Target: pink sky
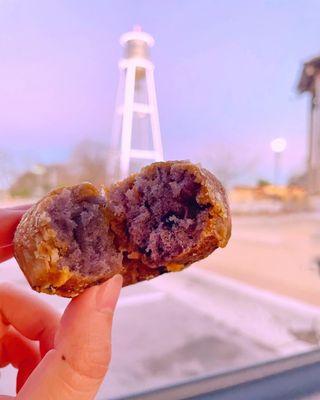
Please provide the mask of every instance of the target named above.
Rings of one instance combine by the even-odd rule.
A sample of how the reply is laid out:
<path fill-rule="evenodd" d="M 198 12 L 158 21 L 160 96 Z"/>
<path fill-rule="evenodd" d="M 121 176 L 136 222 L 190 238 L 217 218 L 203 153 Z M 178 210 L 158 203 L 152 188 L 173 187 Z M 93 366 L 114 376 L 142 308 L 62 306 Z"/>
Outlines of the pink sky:
<path fill-rule="evenodd" d="M 101 0 L 60 2 L 52 1 L 43 2 L 31 0 L 24 2 L 13 1 L 0 3 L 0 148 L 11 154 L 14 160 L 53 162 L 65 159 L 76 141 L 89 137 L 103 142 L 110 135 L 118 75 L 117 62 L 121 55 L 118 37 L 138 22 L 157 39 L 152 54 L 156 67 L 156 83 L 165 154 L 167 159 L 178 158 L 200 160 L 204 152 L 223 152 L 226 147 L 243 164 L 255 158 L 255 167 L 248 171 L 247 180 L 272 176 L 272 155 L 269 149 L 269 141 L 276 136 L 284 136 L 289 144 L 284 156 L 283 175 L 287 176 L 302 169 L 304 164 L 307 123 L 307 97 L 298 96 L 295 89 L 302 61 L 320 51 L 319 41 L 320 33 L 320 3 L 316 1 L 245 1 L 241 2 L 209 1 L 164 1 L 156 3 L 145 1 L 105 1 Z"/>

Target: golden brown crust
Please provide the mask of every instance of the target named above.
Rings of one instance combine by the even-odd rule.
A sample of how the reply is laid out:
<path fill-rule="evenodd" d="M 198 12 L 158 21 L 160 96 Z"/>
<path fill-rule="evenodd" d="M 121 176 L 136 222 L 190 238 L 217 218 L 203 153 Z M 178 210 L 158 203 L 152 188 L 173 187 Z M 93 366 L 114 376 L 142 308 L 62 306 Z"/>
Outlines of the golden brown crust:
<path fill-rule="evenodd" d="M 111 273 L 100 275 L 83 275 L 76 271 L 72 271 L 66 266 L 58 265 L 59 261 L 63 256 L 67 250 L 67 245 L 57 237 L 57 233 L 51 224 L 50 217 L 47 212 L 55 197 L 61 193 L 65 188 L 60 188 L 52 191 L 25 213 L 16 230 L 14 241 L 14 248 L 15 256 L 19 264 L 31 287 L 38 292 L 44 292 L 50 294 L 57 294 L 64 297 L 72 297 L 76 296 L 86 288 L 95 284 L 100 283 L 108 279 L 115 274 L 121 269 L 122 265 L 115 269 Z M 74 192 L 76 198 L 80 201 L 81 199 L 99 195 L 99 191 L 91 183 L 85 183 L 68 188 Z M 106 214 L 102 209 L 102 215 L 104 215 L 108 224 Z"/>
<path fill-rule="evenodd" d="M 115 268 L 111 272 L 100 275 L 84 275 L 57 264 L 66 251 L 66 244 L 59 239 L 51 223 L 50 217 L 47 211 L 54 199 L 64 188 L 57 189 L 51 192 L 26 212 L 17 228 L 14 241 L 15 245 L 15 256 L 21 268 L 32 288 L 38 291 L 68 297 L 76 296 L 87 287 L 101 283 L 117 273 L 121 273 L 124 278 L 124 286 L 141 281 L 153 278 L 167 272 L 178 271 L 198 260 L 204 258 L 217 248 L 226 246 L 231 233 L 231 220 L 229 207 L 224 189 L 219 181 L 208 171 L 187 161 L 172 161 L 155 163 L 142 169 L 140 173 L 132 176 L 106 190 L 107 201 L 112 191 L 118 188 L 130 188 L 138 175 L 151 173 L 160 167 L 166 167 L 188 171 L 194 175 L 196 182 L 200 184 L 200 190 L 197 196 L 197 203 L 208 206 L 210 216 L 207 220 L 196 244 L 162 266 L 155 268 L 148 267 L 148 260 L 146 256 L 136 251 L 125 234 L 125 220 L 112 214 L 110 210 L 101 210 L 107 224 L 111 223 L 111 228 L 115 235 L 115 246 L 119 252 L 124 252 L 124 259 L 122 264 Z M 72 187 L 79 199 L 100 195 L 99 191 L 89 182 Z"/>
<path fill-rule="evenodd" d="M 148 259 L 145 255 L 138 252 L 126 234 L 126 223 L 124 215 L 111 215 L 111 225 L 113 230 L 116 234 L 119 248 L 124 250 L 128 253 L 127 257 L 135 262 L 129 264 L 134 266 L 134 277 L 131 284 L 141 280 L 145 280 L 146 268 L 150 276 L 157 276 L 161 273 L 181 270 L 193 263 L 208 256 L 212 252 L 219 247 L 225 247 L 231 235 L 231 217 L 228 202 L 225 191 L 221 183 L 208 171 L 200 166 L 187 161 L 169 161 L 167 162 L 157 162 L 143 168 L 139 173 L 131 175 L 126 179 L 106 189 L 106 194 L 107 198 L 111 198 L 113 191 L 120 189 L 131 189 L 136 179 L 144 174 L 151 175 L 159 168 L 171 168 L 171 170 L 179 169 L 189 172 L 195 176 L 195 181 L 200 184 L 200 190 L 197 196 L 197 202 L 201 205 L 210 206 L 209 210 L 210 216 L 207 221 L 195 246 L 192 247 L 183 252 L 178 256 L 170 260 L 170 262 L 157 268 L 148 268 Z M 126 282 L 130 282 L 130 273 L 125 279 Z"/>
<path fill-rule="evenodd" d="M 143 281 L 149 280 L 154 278 L 164 273 L 168 272 L 165 267 L 161 268 L 150 268 L 145 265 L 139 260 L 131 260 L 125 257 L 123 261 L 123 267 L 120 273 L 123 277 L 123 286 L 127 286 Z"/>

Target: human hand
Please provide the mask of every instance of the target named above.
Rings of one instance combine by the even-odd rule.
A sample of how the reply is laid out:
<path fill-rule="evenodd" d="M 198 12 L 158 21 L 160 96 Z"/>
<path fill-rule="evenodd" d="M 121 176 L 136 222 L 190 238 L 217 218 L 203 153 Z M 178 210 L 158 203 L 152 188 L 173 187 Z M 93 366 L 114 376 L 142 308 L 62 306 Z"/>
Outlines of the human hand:
<path fill-rule="evenodd" d="M 31 205 L 23 205 L 21 206 L 3 209 L 0 209 L 0 263 L 12 257 L 13 255 L 13 239 L 15 230 L 21 218 L 25 212 Z"/>
<path fill-rule="evenodd" d="M 69 303 L 61 319 L 53 309 L 34 295 L 18 289 L 10 284 L 0 284 L 0 314 L 3 318 L 0 322 L 0 368 L 10 363 L 18 369 L 17 380 L 17 393 L 16 400 L 86 400 L 93 399 L 107 371 L 111 353 L 111 329 L 114 309 L 122 286 L 122 275 L 117 275 L 100 286 L 90 288 Z M 0 396 L 0 399 L 14 399 L 14 397 Z"/>
<path fill-rule="evenodd" d="M 119 274 L 103 284 L 90 288 L 69 303 L 61 319 L 55 310 L 39 299 L 39 295 L 29 293 L 16 288 L 12 284 L 0 283 L 0 368 L 10 364 L 18 369 L 17 380 L 17 397 L 0 396 L 0 400 L 8 399 L 25 400 L 86 400 L 93 399 L 107 371 L 111 353 L 111 331 L 113 314 L 122 285 L 122 278 Z M 6 213 L 5 223 L 0 225 L 0 248 L 5 236 L 7 244 L 9 237 L 4 235 L 4 226 L 12 238 L 18 217 L 9 217 Z M 12 250 L 0 254 L 3 260 L 11 256 Z M 2 209 L 2 218 L 4 214 Z"/>

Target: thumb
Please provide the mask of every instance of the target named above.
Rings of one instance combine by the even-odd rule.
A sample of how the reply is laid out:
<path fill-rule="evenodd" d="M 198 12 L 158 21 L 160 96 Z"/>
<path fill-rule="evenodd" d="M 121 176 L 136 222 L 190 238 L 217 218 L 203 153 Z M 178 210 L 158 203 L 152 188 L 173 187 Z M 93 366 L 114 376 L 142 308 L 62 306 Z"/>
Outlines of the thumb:
<path fill-rule="evenodd" d="M 117 302 L 122 284 L 122 275 L 117 275 L 100 286 L 90 288 L 70 302 L 61 320 L 61 324 L 56 336 L 54 349 L 48 352 L 17 395 L 17 400 L 41 400 L 45 399 L 56 400 L 90 400 L 94 398 L 107 371 L 111 355 L 111 329 L 114 309 Z"/>

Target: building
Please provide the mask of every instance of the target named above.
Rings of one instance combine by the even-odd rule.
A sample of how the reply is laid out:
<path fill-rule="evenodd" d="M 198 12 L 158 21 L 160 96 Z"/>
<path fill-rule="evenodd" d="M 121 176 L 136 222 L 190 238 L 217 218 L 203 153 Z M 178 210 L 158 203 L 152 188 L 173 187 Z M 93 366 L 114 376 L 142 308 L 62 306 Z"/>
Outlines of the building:
<path fill-rule="evenodd" d="M 320 55 L 304 63 L 300 79 L 298 85 L 298 91 L 302 93 L 306 92 L 310 93 L 310 112 L 309 123 L 308 146 L 307 171 L 307 185 L 309 194 L 313 194 L 320 193 Z"/>

